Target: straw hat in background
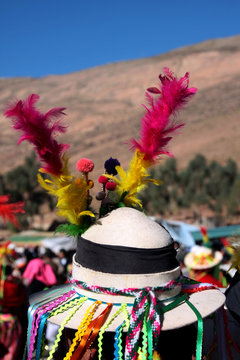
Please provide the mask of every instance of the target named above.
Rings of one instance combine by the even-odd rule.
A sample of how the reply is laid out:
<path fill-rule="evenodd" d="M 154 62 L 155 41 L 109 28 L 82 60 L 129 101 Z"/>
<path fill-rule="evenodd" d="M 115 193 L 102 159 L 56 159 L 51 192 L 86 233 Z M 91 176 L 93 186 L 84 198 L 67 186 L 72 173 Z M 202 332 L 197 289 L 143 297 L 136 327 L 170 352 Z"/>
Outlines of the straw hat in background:
<path fill-rule="evenodd" d="M 210 269 L 214 267 L 220 263 L 222 261 L 223 257 L 222 253 L 219 251 L 214 251 L 208 247 L 195 245 L 197 246 L 192 247 L 191 251 L 185 256 L 184 261 L 185 266 L 190 269 L 195 270 L 203 270 Z"/>

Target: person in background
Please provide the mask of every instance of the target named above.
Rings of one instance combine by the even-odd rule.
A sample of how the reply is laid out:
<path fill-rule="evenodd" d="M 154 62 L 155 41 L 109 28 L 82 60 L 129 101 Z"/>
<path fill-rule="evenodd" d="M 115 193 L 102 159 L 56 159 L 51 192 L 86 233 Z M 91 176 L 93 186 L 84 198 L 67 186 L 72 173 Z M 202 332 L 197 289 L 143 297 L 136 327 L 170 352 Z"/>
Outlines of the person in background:
<path fill-rule="evenodd" d="M 232 345 L 232 350 L 235 356 L 234 359 L 240 358 L 240 336 L 239 338 L 240 330 L 240 238 L 235 238 L 235 245 L 232 246 L 233 251 L 233 255 L 231 261 L 231 268 L 236 270 L 235 274 L 231 280 L 230 284 L 225 293 L 226 297 L 226 302 L 228 321 L 228 327 L 230 334 L 232 338 L 230 343 L 236 345 L 233 347 Z"/>
<path fill-rule="evenodd" d="M 68 252 L 64 249 L 60 249 L 60 250 L 58 254 L 58 255 L 60 259 L 60 261 L 62 265 L 65 269 L 66 270 L 68 262 L 67 253 Z"/>
<path fill-rule="evenodd" d="M 50 249 L 48 248 L 44 249 L 46 248 L 42 249 L 43 253 L 42 256 L 46 264 L 48 264 L 51 266 L 56 278 L 57 282 L 57 284 L 61 284 L 65 282 L 66 280 L 66 275 L 64 266 L 61 263 L 61 259 Z"/>
<path fill-rule="evenodd" d="M 223 256 L 220 251 L 213 251 L 209 248 L 204 246 L 200 246 L 196 245 L 196 246 L 192 247 L 191 251 L 186 255 L 184 259 L 184 263 L 189 272 L 189 276 L 195 280 L 200 282 L 207 283 L 214 285 L 219 288 L 223 288 L 227 285 L 225 281 L 224 282 L 219 273 L 219 267 L 218 267 L 222 260 Z"/>
<path fill-rule="evenodd" d="M 42 291 L 44 288 L 49 287 L 56 284 L 57 280 L 51 265 L 48 262 L 48 258 L 43 255 L 39 258 L 37 258 L 30 260 L 23 274 L 23 280 L 27 288 L 27 295 L 29 296 L 34 293 L 37 292 Z"/>
<path fill-rule="evenodd" d="M 22 358 L 23 351 L 25 340 L 27 319 L 26 296 L 25 288 L 21 280 L 13 276 L 11 262 L 6 254 L 1 254 L 0 265 L 0 338 L 0 358 L 3 360 L 17 360 Z"/>

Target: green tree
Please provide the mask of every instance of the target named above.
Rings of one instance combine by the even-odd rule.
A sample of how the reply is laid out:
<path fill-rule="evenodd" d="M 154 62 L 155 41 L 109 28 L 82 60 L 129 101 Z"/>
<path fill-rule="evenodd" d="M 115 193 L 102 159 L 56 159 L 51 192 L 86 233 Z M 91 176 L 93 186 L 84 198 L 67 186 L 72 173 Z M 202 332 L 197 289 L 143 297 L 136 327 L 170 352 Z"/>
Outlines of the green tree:
<path fill-rule="evenodd" d="M 206 205 L 215 212 L 215 216 L 219 219 L 221 217 L 227 206 L 229 214 L 237 214 L 239 210 L 240 188 L 237 164 L 233 160 L 229 159 L 224 167 L 216 161 L 212 161 L 208 164 L 206 159 L 203 155 L 199 154 L 189 162 L 187 167 L 178 173 L 177 168 L 177 163 L 175 159 L 169 159 L 157 168 L 152 169 L 151 176 L 162 180 L 163 184 L 158 187 L 152 185 L 147 187 L 141 196 L 144 207 L 151 212 L 157 212 L 164 215 L 175 211 L 177 207 L 182 208 L 189 208 L 194 205 L 197 206 L 202 204 Z"/>
<path fill-rule="evenodd" d="M 198 204 L 202 204 L 209 203 L 208 195 L 206 189 L 206 183 L 208 175 L 208 168 L 206 159 L 202 154 L 197 154 L 195 158 L 191 160 L 187 168 L 180 172 L 180 182 L 182 190 L 182 195 L 179 201 L 179 205 L 183 207 L 190 207 L 192 203 Z"/>
<path fill-rule="evenodd" d="M 47 202 L 52 210 L 54 204 L 54 200 L 46 191 L 42 189 L 38 183 L 37 178 L 37 173 L 40 165 L 36 157 L 35 153 L 31 153 L 28 157 L 25 158 L 24 164 L 10 171 L 6 174 L 4 179 L 6 184 L 5 193 L 10 193 L 12 201 L 25 201 L 25 209 L 26 215 L 31 217 L 35 214 L 39 214 L 39 209 L 42 204 Z"/>
<path fill-rule="evenodd" d="M 240 175 L 239 175 L 236 177 L 231 190 L 229 196 L 227 204 L 228 215 L 235 215 L 239 214 L 240 210 Z"/>

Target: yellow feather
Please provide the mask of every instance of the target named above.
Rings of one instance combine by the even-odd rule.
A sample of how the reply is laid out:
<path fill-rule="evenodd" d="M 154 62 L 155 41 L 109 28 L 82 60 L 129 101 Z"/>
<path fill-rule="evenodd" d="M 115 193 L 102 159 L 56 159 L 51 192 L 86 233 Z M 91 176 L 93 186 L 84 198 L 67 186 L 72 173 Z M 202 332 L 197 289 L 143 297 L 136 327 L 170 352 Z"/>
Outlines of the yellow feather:
<path fill-rule="evenodd" d="M 152 163 L 144 160 L 144 154 L 137 150 L 136 149 L 134 156 L 129 165 L 129 169 L 126 173 L 121 166 L 115 166 L 118 173 L 119 179 L 113 176 L 104 174 L 106 176 L 114 180 L 117 184 L 116 190 L 118 193 L 120 199 L 123 193 L 127 193 L 123 200 L 124 204 L 127 206 L 132 206 L 136 207 L 137 206 L 142 207 L 141 201 L 137 198 L 137 194 L 145 187 L 147 183 L 151 182 L 157 185 L 161 184 L 161 181 L 155 179 L 149 178 L 149 174 L 146 169 L 150 167 Z"/>
<path fill-rule="evenodd" d="M 57 214 L 66 218 L 73 224 L 80 225 L 82 216 L 87 215 L 92 217 L 96 216 L 92 212 L 87 210 L 87 193 L 91 186 L 86 182 L 85 178 L 75 178 L 74 176 L 70 176 L 69 173 L 67 163 L 67 159 L 63 159 L 63 165 L 62 174 L 58 176 L 51 175 L 51 180 L 48 179 L 44 180 L 40 174 L 38 174 L 38 180 L 40 185 L 50 193 L 55 196 L 58 200 L 57 204 L 58 212 Z"/>
<path fill-rule="evenodd" d="M 235 268 L 240 274 L 240 245 L 238 244 L 236 245 L 231 245 L 232 251 L 233 249 L 233 254 L 231 260 L 231 268 L 229 269 Z"/>
<path fill-rule="evenodd" d="M 162 359 L 159 353 L 155 350 L 153 351 L 153 355 L 152 359 L 155 360 L 161 360 Z"/>

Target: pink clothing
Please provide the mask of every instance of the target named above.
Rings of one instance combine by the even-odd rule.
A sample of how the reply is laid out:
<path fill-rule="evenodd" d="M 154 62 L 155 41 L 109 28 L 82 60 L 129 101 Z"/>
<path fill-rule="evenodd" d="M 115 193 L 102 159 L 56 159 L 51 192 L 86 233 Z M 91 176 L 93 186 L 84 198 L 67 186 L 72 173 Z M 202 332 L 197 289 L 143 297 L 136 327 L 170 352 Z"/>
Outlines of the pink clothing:
<path fill-rule="evenodd" d="M 42 259 L 37 258 L 32 260 L 28 263 L 28 264 L 23 274 L 23 278 L 25 278 L 31 283 L 34 278 L 39 281 L 40 281 L 46 285 L 46 286 L 50 286 L 56 284 L 57 281 L 54 273 L 51 266 L 50 265 L 45 263 Z"/>

